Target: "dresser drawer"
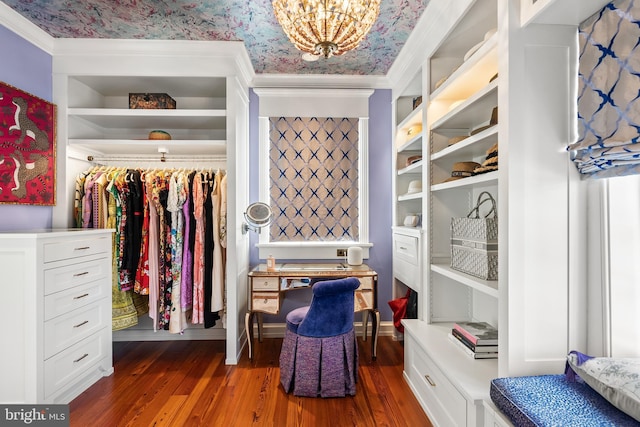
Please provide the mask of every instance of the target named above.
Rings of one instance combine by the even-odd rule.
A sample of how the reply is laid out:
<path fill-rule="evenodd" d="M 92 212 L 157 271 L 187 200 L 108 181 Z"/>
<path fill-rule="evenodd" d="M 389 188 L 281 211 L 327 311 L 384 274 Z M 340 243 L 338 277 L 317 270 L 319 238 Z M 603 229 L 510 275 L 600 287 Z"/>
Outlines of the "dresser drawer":
<path fill-rule="evenodd" d="M 276 314 L 279 312 L 280 300 L 280 292 L 254 292 L 252 295 L 252 311 L 258 311 L 272 314 Z"/>
<path fill-rule="evenodd" d="M 394 244 L 393 248 L 396 259 L 400 259 L 405 261 L 410 264 L 418 266 L 418 238 L 416 237 L 408 236 L 400 234 L 394 234 L 393 236 Z"/>
<path fill-rule="evenodd" d="M 393 275 L 405 284 L 415 290 L 419 291 L 421 284 L 421 275 L 419 257 L 419 238 L 400 234 L 394 234 L 393 237 L 394 244 L 393 249 Z"/>
<path fill-rule="evenodd" d="M 410 343 L 411 358 L 410 375 L 412 382 L 424 400 L 427 407 L 431 410 L 435 425 L 466 426 L 467 410 L 466 400 L 435 365 L 428 356 L 421 351 L 415 351 L 420 348 L 414 343 Z"/>
<path fill-rule="evenodd" d="M 278 291 L 280 282 L 279 277 L 254 277 L 251 279 L 252 285 L 252 289 L 255 291 Z"/>
<path fill-rule="evenodd" d="M 47 295 L 84 284 L 87 284 L 102 279 L 110 280 L 111 272 L 110 258 L 104 258 L 90 261 L 82 262 L 62 267 L 45 270 L 44 275 L 44 293 Z"/>
<path fill-rule="evenodd" d="M 44 301 L 44 320 L 49 320 L 60 315 L 68 313 L 78 308 L 85 306 L 103 298 L 110 296 L 111 281 L 106 277 L 99 279 L 99 280 L 66 289 L 62 291 L 46 295 Z"/>
<path fill-rule="evenodd" d="M 67 348 L 108 325 L 105 319 L 109 318 L 105 312 L 105 305 L 104 301 L 98 301 L 64 315 L 55 318 L 44 323 L 44 357 L 46 359 Z"/>
<path fill-rule="evenodd" d="M 57 354 L 44 362 L 44 389 L 45 399 L 49 398 L 63 387 L 82 377 L 85 372 L 98 363 L 104 358 L 109 356 L 111 343 L 108 327 L 102 330 L 81 341 L 62 352 Z"/>
<path fill-rule="evenodd" d="M 111 248 L 112 240 L 111 236 L 100 236 L 102 237 L 81 238 L 65 240 L 48 243 L 44 243 L 43 247 L 45 263 L 69 259 L 73 259 L 84 256 L 93 255 L 111 252 Z"/>

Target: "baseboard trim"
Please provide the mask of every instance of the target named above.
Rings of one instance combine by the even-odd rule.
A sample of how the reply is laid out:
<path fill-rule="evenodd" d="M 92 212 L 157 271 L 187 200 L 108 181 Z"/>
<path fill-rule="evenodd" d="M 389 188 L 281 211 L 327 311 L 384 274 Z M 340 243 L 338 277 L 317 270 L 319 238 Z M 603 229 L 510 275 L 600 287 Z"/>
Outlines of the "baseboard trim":
<path fill-rule="evenodd" d="M 135 329 L 131 328 L 113 332 L 112 339 L 115 342 L 138 341 L 171 341 L 194 340 L 226 340 L 226 329 L 220 328 L 213 328 L 207 329 L 199 328 L 185 329 L 184 334 L 172 334 L 164 330 L 153 331 L 152 329 Z"/>
<path fill-rule="evenodd" d="M 167 331 L 161 330 L 155 332 L 151 329 L 145 329 L 133 327 L 131 328 L 113 332 L 112 340 L 115 342 L 132 341 L 161 341 L 184 340 L 226 340 L 226 330 L 219 327 L 208 329 L 197 328 L 185 329 L 184 334 L 171 334 Z M 285 330 L 285 323 L 263 323 L 263 337 L 268 338 L 283 338 Z M 401 335 L 399 337 L 391 321 L 382 321 L 380 327 L 379 336 L 391 336 L 395 340 L 402 340 Z M 354 325 L 357 335 L 362 335 L 363 327 L 361 322 L 355 322 Z M 254 322 L 254 337 L 257 337 L 257 324 Z M 371 335 L 371 325 L 369 325 L 367 333 Z"/>
<path fill-rule="evenodd" d="M 283 338 L 285 330 L 285 323 L 263 323 L 263 337 L 268 338 Z M 391 321 L 381 322 L 380 327 L 379 336 L 390 336 L 395 337 L 394 333 L 395 329 Z M 357 335 L 361 336 L 363 329 L 362 322 L 355 322 L 354 325 Z M 254 323 L 254 337 L 257 337 L 257 324 Z M 367 333 L 371 335 L 371 325 L 369 325 Z"/>

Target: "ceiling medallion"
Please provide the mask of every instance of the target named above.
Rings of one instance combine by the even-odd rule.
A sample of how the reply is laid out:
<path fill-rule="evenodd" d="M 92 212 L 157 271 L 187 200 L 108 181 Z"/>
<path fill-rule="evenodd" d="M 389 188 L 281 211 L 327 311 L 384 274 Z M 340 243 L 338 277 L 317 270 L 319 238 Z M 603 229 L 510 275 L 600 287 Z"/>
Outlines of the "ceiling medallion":
<path fill-rule="evenodd" d="M 379 14 L 380 0 L 273 0 L 272 4 L 276 17 L 289 39 L 297 49 L 312 55 L 322 56 L 326 58 L 339 55 L 356 48 L 372 27 Z"/>

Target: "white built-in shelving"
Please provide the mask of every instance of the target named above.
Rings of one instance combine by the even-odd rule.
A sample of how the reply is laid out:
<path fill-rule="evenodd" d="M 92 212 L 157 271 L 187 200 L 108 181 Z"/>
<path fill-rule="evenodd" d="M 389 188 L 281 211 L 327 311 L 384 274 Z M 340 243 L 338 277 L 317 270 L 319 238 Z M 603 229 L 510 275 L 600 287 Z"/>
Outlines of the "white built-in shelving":
<path fill-rule="evenodd" d="M 434 425 L 482 426 L 485 419 L 492 420 L 489 394 L 490 380 L 496 377 L 561 373 L 568 351 L 585 345 L 585 189 L 566 152 L 575 128 L 575 80 L 577 76 L 576 25 L 605 4 L 603 0 L 523 0 L 516 2 L 508 0 L 432 0 L 425 11 L 424 28 L 427 32 L 420 50 L 425 60 L 414 62 L 421 75 L 423 105 L 422 168 L 423 189 L 420 198 L 422 216 L 422 264 L 418 320 L 404 320 L 405 376 Z M 483 280 L 451 268 L 451 218 L 466 216 L 476 204 L 479 193 L 488 191 L 496 201 L 498 216 L 498 280 Z M 454 322 L 465 320 L 485 321 L 499 328 L 499 359 L 475 360 L 465 355 L 447 336 Z M 482 163 L 493 145 L 498 144 L 499 170 L 450 181 L 454 163 L 469 161 Z M 498 123 L 493 126 L 490 120 L 493 108 L 497 107 Z M 402 90 L 394 92 L 396 103 L 402 102 Z M 395 194 L 396 212 L 402 206 Z M 413 67 L 405 75 L 411 81 Z M 467 137 L 454 143 L 452 137 Z"/>
<path fill-rule="evenodd" d="M 138 40 L 107 40 L 63 39 L 56 42 L 56 54 L 53 58 L 53 74 L 54 100 L 58 107 L 58 192 L 53 224 L 57 227 L 71 225 L 76 176 L 94 166 L 107 167 L 214 169 L 227 172 L 227 248 L 234 256 L 227 257 L 225 275 L 226 328 L 220 322 L 213 328 L 187 328 L 183 334 L 155 333 L 149 319 L 142 316 L 138 326 L 113 333 L 113 339 L 121 341 L 138 340 L 219 339 L 226 341 L 227 363 L 234 364 L 238 362 L 246 338 L 243 321 L 247 298 L 247 273 L 249 262 L 249 237 L 240 233 L 238 214 L 248 206 L 248 177 L 249 77 L 253 71 L 242 42 L 209 42 Z M 165 94 L 175 100 L 175 109 L 130 109 L 129 96 L 134 93 Z M 170 133 L 171 140 L 151 140 L 148 136 L 153 129 Z"/>
<path fill-rule="evenodd" d="M 149 77 L 144 79 L 134 76 L 92 76 L 81 75 L 69 77 L 69 106 L 67 110 L 69 139 L 68 146 L 101 155 L 113 154 L 124 155 L 146 155 L 157 154 L 159 149 L 174 155 L 224 155 L 226 151 L 226 79 L 218 77 L 199 78 L 179 77 Z M 165 93 L 176 101 L 176 109 L 129 109 L 129 93 Z M 150 140 L 148 136 L 151 130 L 163 130 L 171 135 L 171 140 Z"/>

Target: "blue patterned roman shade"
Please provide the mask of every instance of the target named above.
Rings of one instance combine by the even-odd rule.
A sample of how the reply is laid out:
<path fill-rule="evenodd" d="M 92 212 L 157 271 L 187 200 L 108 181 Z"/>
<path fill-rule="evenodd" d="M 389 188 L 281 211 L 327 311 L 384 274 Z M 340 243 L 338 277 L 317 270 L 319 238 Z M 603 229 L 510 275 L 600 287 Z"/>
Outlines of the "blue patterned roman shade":
<path fill-rule="evenodd" d="M 358 118 L 331 118 L 271 117 L 270 122 L 270 202 L 276 218 L 270 227 L 270 242 L 307 241 L 357 241 L 359 237 L 358 218 Z"/>
<path fill-rule="evenodd" d="M 579 26 L 579 76 L 578 99 L 578 141 L 568 147 L 572 152 L 572 157 L 580 173 L 597 178 L 619 176 L 640 173 L 640 46 L 640 8 L 635 5 L 633 0 L 615 0 Z"/>

